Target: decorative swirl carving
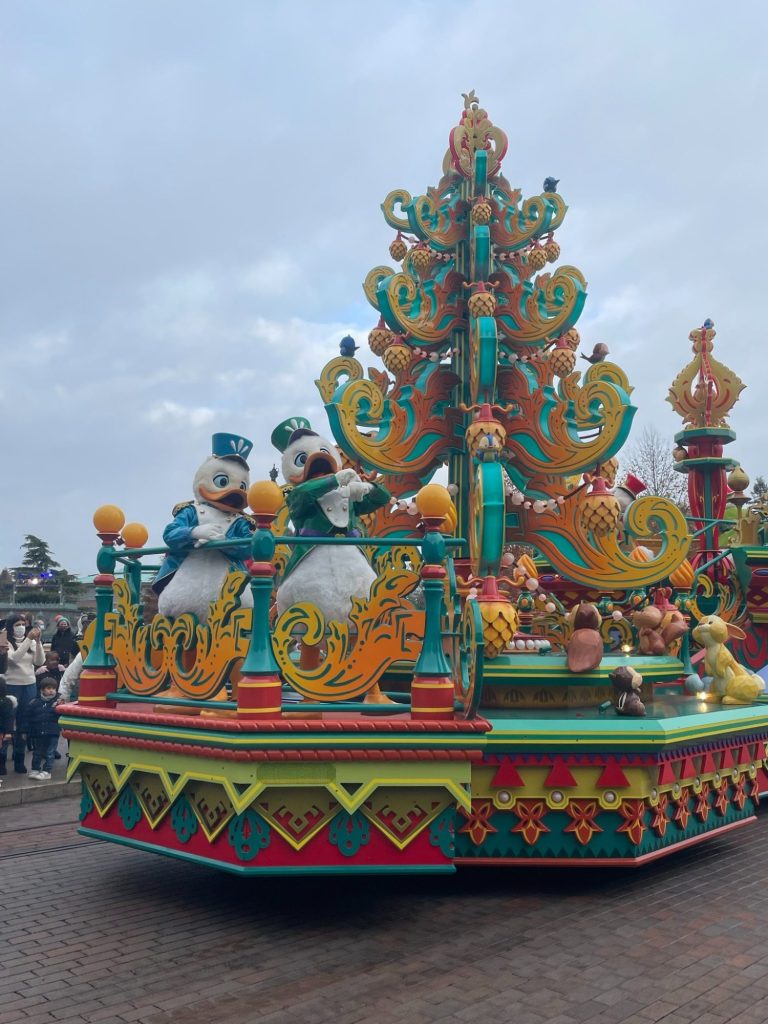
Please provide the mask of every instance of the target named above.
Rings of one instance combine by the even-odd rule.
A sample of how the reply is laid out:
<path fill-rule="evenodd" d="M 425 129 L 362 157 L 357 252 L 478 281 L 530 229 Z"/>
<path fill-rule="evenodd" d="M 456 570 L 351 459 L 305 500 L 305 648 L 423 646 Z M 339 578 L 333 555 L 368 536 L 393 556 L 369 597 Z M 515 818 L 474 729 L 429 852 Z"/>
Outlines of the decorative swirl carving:
<path fill-rule="evenodd" d="M 460 450 L 462 439 L 451 427 L 448 407 L 457 378 L 446 366 L 427 364 L 428 368 L 415 377 L 413 366 L 398 378 L 398 385 L 386 398 L 374 381 L 356 380 L 342 385 L 326 408 L 334 436 L 341 447 L 369 470 L 374 469 L 386 474 L 415 474 L 420 478 L 432 471 L 452 451 Z M 361 434 L 358 426 L 377 426 L 378 430 Z"/>
<path fill-rule="evenodd" d="M 397 231 L 413 231 L 410 219 L 407 214 L 399 217 L 395 212 L 396 205 L 405 210 L 410 207 L 413 201 L 410 193 L 404 189 L 395 189 L 388 194 L 381 205 L 382 212 L 387 223 Z"/>
<path fill-rule="evenodd" d="M 498 172 L 508 147 L 507 135 L 499 128 L 493 125 L 484 109 L 480 107 L 473 91 L 465 95 L 465 108 L 461 116 L 459 125 L 452 129 L 449 139 L 450 162 L 455 170 L 466 178 L 472 178 L 475 164 L 475 155 L 479 150 L 487 152 L 487 173 L 489 177 Z M 444 169 L 449 161 L 445 158 Z"/>
<path fill-rule="evenodd" d="M 662 549 L 654 559 L 644 563 L 635 562 L 620 547 L 616 535 L 591 536 L 582 529 L 579 501 L 569 500 L 556 512 L 546 511 L 535 516 L 535 529 L 530 522 L 526 524 L 526 532 L 535 539 L 536 546 L 560 574 L 573 581 L 603 591 L 641 587 L 656 583 L 665 578 L 678 567 L 686 556 L 690 543 L 686 521 L 680 509 L 669 500 L 656 496 L 647 496 L 633 502 L 627 514 L 627 532 L 640 538 L 658 534 L 662 540 Z"/>
<path fill-rule="evenodd" d="M 462 294 L 463 280 L 457 272 L 449 268 L 441 267 L 434 277 L 420 282 L 404 270 L 379 281 L 376 294 L 376 304 L 390 327 L 399 332 L 411 336 L 421 342 L 429 344 L 442 342 L 450 336 L 452 330 L 464 321 L 466 314 L 466 303 Z"/>
<path fill-rule="evenodd" d="M 565 265 L 558 268 L 554 274 L 539 274 L 534 283 L 529 282 L 517 283 L 515 277 L 502 269 L 490 275 L 490 281 L 494 285 L 497 302 L 496 317 L 500 332 L 514 343 L 532 344 L 554 338 L 575 324 L 582 310 L 586 297 L 586 280 L 577 268 Z"/>
<path fill-rule="evenodd" d="M 160 691 L 171 680 L 183 695 L 192 699 L 207 700 L 215 696 L 225 685 L 234 666 L 246 656 L 253 611 L 240 607 L 239 596 L 249 581 L 246 573 L 230 572 L 225 579 L 218 599 L 212 603 L 207 623 L 198 623 L 192 614 L 184 614 L 173 619 L 157 615 L 148 626 L 140 623 L 138 606 L 131 603 L 127 581 L 115 580 L 116 611 L 107 615 L 107 651 L 115 658 L 118 684 L 136 695 L 149 696 Z"/>
<path fill-rule="evenodd" d="M 364 375 L 363 367 L 357 360 L 351 357 L 344 357 L 340 356 L 331 360 L 324 366 L 319 379 L 314 381 L 325 403 L 331 402 L 335 393 L 341 382 L 362 379 Z"/>
<path fill-rule="evenodd" d="M 692 331 L 689 336 L 693 344 L 694 358 L 677 376 L 670 387 L 667 400 L 681 417 L 686 427 L 727 427 L 727 417 L 746 386 L 730 368 L 716 360 L 711 354 L 716 333 L 713 328 L 700 328 Z"/>
<path fill-rule="evenodd" d="M 495 210 L 495 218 L 491 224 L 491 237 L 494 244 L 500 248 L 513 251 L 521 249 L 545 234 L 554 231 L 562 222 L 568 207 L 559 194 L 549 193 L 531 197 L 523 203 L 522 208 L 518 209 L 519 191 L 510 196 L 497 184 L 491 191 L 490 201 Z"/>
<path fill-rule="evenodd" d="M 522 368 L 499 373 L 499 389 L 502 401 L 514 402 L 519 412 L 500 415 L 507 432 L 506 447 L 519 472 L 528 477 L 551 475 L 554 466 L 558 475 L 568 475 L 582 472 L 614 455 L 625 441 L 635 412 L 627 394 L 606 376 L 594 375 L 579 386 L 579 374 L 575 373 L 561 382 L 561 397 L 545 382 L 549 370 L 545 363 L 533 362 Z M 580 436 L 579 429 L 590 430 L 586 439 Z"/>
<path fill-rule="evenodd" d="M 424 632 L 424 613 L 416 608 L 405 598 L 419 583 L 418 574 L 390 565 L 373 582 L 369 599 L 365 601 L 353 598 L 350 623 L 326 622 L 318 608 L 306 603 L 298 604 L 285 611 L 277 621 L 273 635 L 273 649 L 283 678 L 307 699 L 324 701 L 341 701 L 360 697 L 374 686 L 392 664 L 402 659 L 413 660 L 418 656 Z M 317 668 L 303 671 L 291 656 L 296 630 L 301 630 L 303 643 L 314 646 L 326 639 L 326 655 Z"/>
<path fill-rule="evenodd" d="M 738 585 L 738 579 L 735 575 L 728 586 L 720 582 L 715 583 L 706 572 L 697 574 L 692 587 L 687 609 L 695 623 L 710 615 L 716 615 L 727 622 L 737 622 L 744 617 L 746 610 L 743 593 Z"/>
<path fill-rule="evenodd" d="M 443 183 L 436 189 L 429 188 L 427 194 L 416 198 L 409 211 L 419 236 L 428 240 L 431 245 L 440 250 L 446 251 L 452 248 L 466 236 L 469 204 L 461 198 L 461 191 L 457 181 L 453 180 Z"/>
<path fill-rule="evenodd" d="M 379 309 L 377 297 L 377 291 L 380 284 L 383 280 L 390 277 L 397 272 L 390 267 L 381 265 L 371 269 L 367 275 L 363 284 L 363 289 L 369 303 L 378 311 Z"/>
<path fill-rule="evenodd" d="M 634 389 L 629 380 L 625 372 L 616 364 L 605 361 L 594 364 L 589 367 L 584 375 L 584 382 L 585 386 L 598 379 L 610 382 L 616 387 L 630 396 Z"/>

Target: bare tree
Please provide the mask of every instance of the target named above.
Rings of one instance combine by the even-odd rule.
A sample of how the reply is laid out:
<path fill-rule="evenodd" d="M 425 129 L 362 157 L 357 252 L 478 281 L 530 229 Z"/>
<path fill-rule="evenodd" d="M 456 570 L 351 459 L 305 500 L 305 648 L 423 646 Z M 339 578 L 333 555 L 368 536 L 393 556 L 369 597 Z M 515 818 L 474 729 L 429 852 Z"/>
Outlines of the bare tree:
<path fill-rule="evenodd" d="M 621 468 L 640 478 L 648 487 L 644 494 L 653 494 L 668 498 L 686 512 L 689 511 L 686 475 L 675 470 L 675 462 L 672 455 L 672 445 L 652 426 L 646 426 L 626 452 L 621 454 Z"/>

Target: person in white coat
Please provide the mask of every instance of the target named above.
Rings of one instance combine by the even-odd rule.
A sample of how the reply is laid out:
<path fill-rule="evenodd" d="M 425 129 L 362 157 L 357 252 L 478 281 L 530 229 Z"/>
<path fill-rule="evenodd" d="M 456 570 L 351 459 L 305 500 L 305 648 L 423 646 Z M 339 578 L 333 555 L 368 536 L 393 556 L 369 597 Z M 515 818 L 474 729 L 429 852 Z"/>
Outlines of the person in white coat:
<path fill-rule="evenodd" d="M 59 684 L 57 704 L 65 703 L 77 699 L 77 695 L 79 688 L 79 682 L 83 667 L 83 657 L 82 653 L 78 653 L 74 660 L 69 665 L 63 675 Z"/>
<path fill-rule="evenodd" d="M 14 769 L 17 774 L 26 774 L 25 757 L 25 738 L 21 730 L 28 704 L 37 694 L 36 675 L 35 670 L 44 664 L 45 656 L 39 628 L 35 627 L 27 630 L 24 617 L 20 615 L 12 615 L 7 619 L 6 626 L 8 642 L 6 677 L 8 695 L 17 698 L 16 725 L 13 736 Z"/>

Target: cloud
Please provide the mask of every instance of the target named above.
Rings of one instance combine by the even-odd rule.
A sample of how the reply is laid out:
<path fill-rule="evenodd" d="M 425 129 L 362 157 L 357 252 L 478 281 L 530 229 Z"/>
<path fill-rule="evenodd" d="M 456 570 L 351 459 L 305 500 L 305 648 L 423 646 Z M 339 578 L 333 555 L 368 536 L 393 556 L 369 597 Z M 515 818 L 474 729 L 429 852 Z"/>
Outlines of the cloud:
<path fill-rule="evenodd" d="M 679 425 L 664 400 L 670 381 L 690 357 L 689 330 L 710 315 L 717 324 L 716 354 L 750 384 L 730 419 L 740 438 L 728 449 L 754 474 L 768 475 L 763 449 L 763 272 L 756 241 L 768 233 L 767 206 L 755 200 L 768 165 L 768 134 L 754 130 L 753 112 L 768 102 L 768 71 L 763 54 L 768 8 L 754 3 L 748 17 L 732 18 L 713 0 L 701 0 L 694 20 L 684 5 L 550 2 L 546 32 L 539 9 L 490 0 L 465 4 L 436 0 L 379 10 L 353 3 L 261 5 L 232 0 L 223 19 L 211 4 L 134 0 L 129 9 L 74 0 L 66 5 L 12 4 L 4 13 L 0 91 L 13 100 L 0 109 L 4 148 L 0 185 L 14 200 L 4 213 L 0 274 L 0 316 L 4 433 L 23 440 L 26 455 L 15 464 L 13 496 L 4 498 L 0 564 L 14 564 L 25 532 L 48 539 L 62 564 L 82 573 L 93 567 L 96 547 L 89 516 L 97 505 L 110 500 L 149 525 L 156 542 L 173 504 L 190 496 L 191 479 L 216 428 L 253 439 L 252 476 L 265 476 L 276 456 L 268 440 L 277 421 L 302 413 L 324 431 L 327 421 L 314 381 L 347 332 L 362 344 L 375 319 L 360 290 L 369 268 L 387 262 L 392 234 L 378 206 L 393 188 L 421 194 L 437 183 L 449 131 L 461 113 L 461 94 L 474 87 L 492 119 L 511 136 L 503 172 L 527 196 L 537 193 L 546 174 L 558 176 L 569 210 L 558 236 L 563 262 L 580 266 L 590 285 L 580 329 L 585 349 L 602 340 L 632 380 L 639 425 L 652 420 L 671 437 Z M 467 61 L 466 26 L 477 24 L 486 48 L 482 60 Z M 547 66 L 542 70 L 540 44 L 546 34 Z M 361 362 L 381 365 L 362 348 Z M 397 98 L 406 81 L 410 100 Z M 38 31 L 43 9 L 48 32 Z"/>
<path fill-rule="evenodd" d="M 152 407 L 145 415 L 147 420 L 152 423 L 169 423 L 180 426 L 190 426 L 194 428 L 201 427 L 212 422 L 216 416 L 214 410 L 204 407 L 186 407 L 175 402 L 166 400 Z"/>

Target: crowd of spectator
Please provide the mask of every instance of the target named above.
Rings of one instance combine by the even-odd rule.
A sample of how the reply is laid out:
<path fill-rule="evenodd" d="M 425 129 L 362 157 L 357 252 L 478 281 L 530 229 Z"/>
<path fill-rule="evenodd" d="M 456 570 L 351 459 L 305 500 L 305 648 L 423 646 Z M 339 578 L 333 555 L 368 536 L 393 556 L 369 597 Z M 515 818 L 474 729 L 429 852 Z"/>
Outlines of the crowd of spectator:
<path fill-rule="evenodd" d="M 51 780 L 55 761 L 61 758 L 58 748 L 60 733 L 57 707 L 66 700 L 74 699 L 83 662 L 77 637 L 68 618 L 57 615 L 54 631 L 47 650 L 43 642 L 44 623 L 28 615 L 13 613 L 0 620 L 0 775 L 7 775 L 9 754 L 12 750 L 13 771 L 38 781 Z M 77 631 L 81 636 L 88 622 L 81 615 Z M 31 751 L 31 766 L 27 768 L 27 757 Z"/>

